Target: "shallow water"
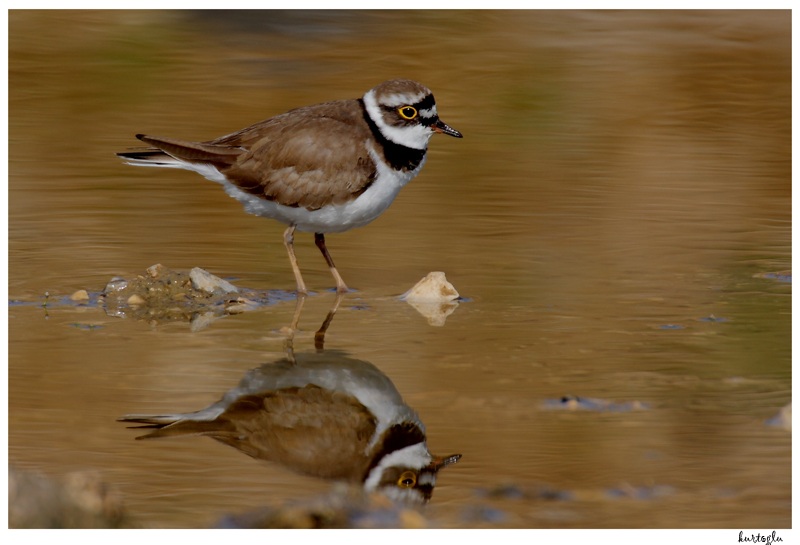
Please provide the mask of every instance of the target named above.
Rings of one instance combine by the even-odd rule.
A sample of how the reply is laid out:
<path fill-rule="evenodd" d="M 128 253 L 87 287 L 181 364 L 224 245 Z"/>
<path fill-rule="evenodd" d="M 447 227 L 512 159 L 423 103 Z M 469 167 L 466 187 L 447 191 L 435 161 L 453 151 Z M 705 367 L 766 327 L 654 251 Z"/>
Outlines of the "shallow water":
<path fill-rule="evenodd" d="M 102 307 L 60 303 L 79 288 L 95 294 L 114 276 L 134 277 L 156 262 L 181 271 L 198 266 L 245 287 L 287 294 L 294 284 L 278 224 L 245 214 L 219 187 L 192 173 L 124 167 L 113 153 L 136 145 L 135 132 L 207 140 L 296 106 L 358 95 L 384 79 L 409 76 L 434 89 L 441 118 L 464 134 L 463 140 L 434 137 L 424 171 L 372 225 L 326 239 L 340 271 L 351 287 L 328 330 L 325 347 L 371 363 L 387 375 L 427 427 L 428 445 L 437 454 L 463 453 L 459 463 L 442 471 L 427 513 L 444 527 L 589 528 L 788 528 L 791 524 L 791 434 L 765 422 L 791 401 L 791 32 L 789 12 L 267 12 L 253 13 L 12 11 L 9 17 L 9 462 L 56 477 L 93 468 L 122 493 L 128 511 L 148 527 L 206 527 L 226 515 L 313 496 L 331 485 L 249 457 L 203 437 L 140 442 L 115 419 L 124 414 L 193 411 L 215 402 L 251 369 L 284 356 L 284 333 L 296 309 L 292 297 L 194 329 L 187 322 L 153 323 L 107 316 Z M 306 282 L 316 293 L 307 299 L 293 348 L 314 352 L 313 335 L 334 303 L 331 278 L 309 235 L 298 234 L 295 245 Z M 434 269 L 443 271 L 465 299 L 439 327 L 396 297 Z"/>

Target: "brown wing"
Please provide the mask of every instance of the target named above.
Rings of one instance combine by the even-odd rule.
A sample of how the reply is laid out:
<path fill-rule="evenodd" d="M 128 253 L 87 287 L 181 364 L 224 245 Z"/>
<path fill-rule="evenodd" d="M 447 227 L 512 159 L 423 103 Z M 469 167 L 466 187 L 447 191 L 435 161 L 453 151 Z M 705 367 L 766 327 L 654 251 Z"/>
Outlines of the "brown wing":
<path fill-rule="evenodd" d="M 358 101 L 350 100 L 322 104 L 293 110 L 234 133 L 207 143 L 212 146 L 224 146 L 244 150 L 230 166 L 224 165 L 221 169 L 228 179 L 244 191 L 284 205 L 316 209 L 331 203 L 338 204 L 345 203 L 363 193 L 375 179 L 376 170 L 365 143 L 372 137 L 363 118 L 363 109 Z"/>
<path fill-rule="evenodd" d="M 360 481 L 369 462 L 366 451 L 377 424 L 376 419 L 358 400 L 348 394 L 327 390 L 313 385 L 300 388 L 289 388 L 267 393 L 241 397 L 219 417 L 215 432 L 207 429 L 204 433 L 253 457 L 282 464 L 300 473 L 319 477 Z"/>

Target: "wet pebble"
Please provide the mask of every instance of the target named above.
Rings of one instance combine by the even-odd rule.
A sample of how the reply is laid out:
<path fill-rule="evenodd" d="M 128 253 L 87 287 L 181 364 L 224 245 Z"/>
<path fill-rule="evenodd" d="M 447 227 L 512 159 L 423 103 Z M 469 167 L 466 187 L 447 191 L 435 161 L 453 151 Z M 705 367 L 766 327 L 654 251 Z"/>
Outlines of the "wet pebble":
<path fill-rule="evenodd" d="M 136 306 L 143 305 L 146 303 L 145 299 L 139 295 L 138 294 L 134 294 L 129 297 L 128 297 L 126 301 L 128 305 Z"/>
<path fill-rule="evenodd" d="M 79 303 L 84 303 L 89 301 L 90 297 L 88 293 L 84 288 L 75 292 L 70 296 L 70 300 Z"/>
<path fill-rule="evenodd" d="M 191 280 L 193 288 L 211 294 L 220 291 L 224 293 L 233 293 L 238 292 L 238 288 L 229 282 L 214 275 L 196 266 L 190 271 L 189 276 Z"/>
<path fill-rule="evenodd" d="M 444 272 L 435 271 L 430 273 L 422 279 L 400 298 L 410 302 L 421 302 L 428 303 L 453 301 L 459 298 L 459 293 L 447 280 Z"/>
<path fill-rule="evenodd" d="M 431 272 L 414 286 L 399 298 L 408 303 L 424 316 L 430 325 L 440 327 L 444 325 L 448 316 L 457 308 L 460 297 L 458 292 L 447 280 L 444 272 Z"/>
<path fill-rule="evenodd" d="M 118 277 L 113 277 L 107 284 L 103 291 L 103 295 L 109 295 L 119 291 L 123 290 L 127 287 L 128 283 L 124 278 Z"/>

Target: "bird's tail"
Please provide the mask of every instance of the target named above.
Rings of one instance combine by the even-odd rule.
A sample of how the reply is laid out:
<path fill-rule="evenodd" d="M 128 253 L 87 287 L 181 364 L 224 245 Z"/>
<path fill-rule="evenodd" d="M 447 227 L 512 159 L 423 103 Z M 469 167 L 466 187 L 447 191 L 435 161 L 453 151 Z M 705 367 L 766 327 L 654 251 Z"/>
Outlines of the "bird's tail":
<path fill-rule="evenodd" d="M 192 419 L 184 418 L 188 415 L 142 415 L 132 414 L 121 417 L 117 421 L 130 423 L 141 424 L 137 426 L 129 426 L 134 429 L 147 429 L 152 431 L 144 435 L 136 437 L 136 440 L 188 435 L 215 435 L 229 430 L 231 424 L 226 420 L 216 420 Z"/>
<path fill-rule="evenodd" d="M 218 166 L 226 166 L 232 164 L 244 150 L 239 147 L 220 145 L 202 142 L 194 142 L 137 134 L 136 138 L 154 147 L 117 153 L 117 155 L 129 164 L 137 166 L 148 166 L 192 169 L 186 164 L 203 163 Z"/>

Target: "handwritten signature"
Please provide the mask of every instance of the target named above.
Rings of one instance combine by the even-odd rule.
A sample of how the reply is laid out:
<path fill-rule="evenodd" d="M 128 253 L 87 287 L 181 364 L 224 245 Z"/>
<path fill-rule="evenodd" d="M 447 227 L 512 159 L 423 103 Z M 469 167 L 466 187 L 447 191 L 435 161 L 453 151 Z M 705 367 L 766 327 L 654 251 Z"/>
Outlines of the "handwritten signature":
<path fill-rule="evenodd" d="M 775 530 L 770 534 L 766 534 L 762 535 L 760 532 L 756 534 L 752 534 L 749 536 L 744 535 L 744 531 L 739 531 L 739 543 L 761 543 L 768 544 L 780 542 L 784 540 L 779 536 L 777 534 Z"/>

